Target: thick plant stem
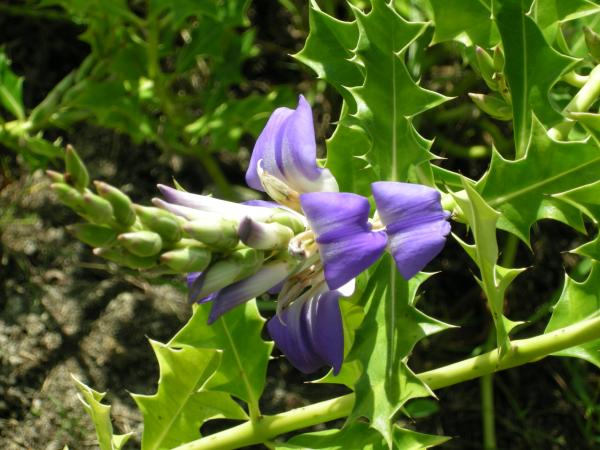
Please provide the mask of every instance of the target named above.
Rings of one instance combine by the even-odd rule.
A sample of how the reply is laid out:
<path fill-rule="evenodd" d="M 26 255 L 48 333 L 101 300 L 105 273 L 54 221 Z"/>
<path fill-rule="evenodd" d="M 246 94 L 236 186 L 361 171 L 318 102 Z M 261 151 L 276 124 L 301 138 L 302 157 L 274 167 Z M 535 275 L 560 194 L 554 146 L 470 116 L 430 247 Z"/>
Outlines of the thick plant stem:
<path fill-rule="evenodd" d="M 595 317 L 546 334 L 526 339 L 512 341 L 510 351 L 500 359 L 498 349 L 472 358 L 419 374 L 418 377 L 434 390 L 446 387 L 483 376 L 487 374 L 535 361 L 558 351 L 600 338 L 600 317 Z M 256 423 L 248 422 L 180 446 L 174 450 L 224 450 L 238 448 L 263 442 L 285 433 L 348 416 L 352 410 L 354 399 L 354 394 L 348 394 L 343 396 L 271 416 L 264 416 Z"/>
<path fill-rule="evenodd" d="M 482 375 L 479 381 L 480 385 L 481 407 L 482 428 L 483 436 L 483 450 L 496 450 L 497 446 L 496 440 L 495 419 L 494 392 L 494 373 Z M 486 343 L 486 350 L 492 349 L 495 333 L 491 332 Z"/>
<path fill-rule="evenodd" d="M 566 119 L 548 131 L 548 135 L 557 140 L 566 140 L 575 122 L 569 118 L 569 113 L 578 112 L 584 112 L 588 110 L 600 95 L 600 65 L 594 68 L 589 75 L 586 82 L 577 94 L 573 98 L 565 108 L 563 112 L 567 117 Z"/>

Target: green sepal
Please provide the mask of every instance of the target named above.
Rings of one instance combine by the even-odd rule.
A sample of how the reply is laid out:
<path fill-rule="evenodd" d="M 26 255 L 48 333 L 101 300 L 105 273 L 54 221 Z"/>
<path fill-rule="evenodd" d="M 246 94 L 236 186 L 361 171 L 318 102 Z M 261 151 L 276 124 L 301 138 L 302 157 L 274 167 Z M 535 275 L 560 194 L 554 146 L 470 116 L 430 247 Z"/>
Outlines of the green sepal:
<path fill-rule="evenodd" d="M 193 247 L 184 247 L 186 248 L 176 249 L 163 253 L 160 258 L 162 263 L 164 264 L 174 271 L 183 273 L 196 272 L 202 272 L 207 268 L 211 260 L 211 253 L 207 248 Z"/>
<path fill-rule="evenodd" d="M 87 169 L 83 162 L 72 145 L 67 145 L 65 153 L 65 159 L 66 171 L 65 178 L 69 184 L 81 191 L 88 187 L 90 179 Z"/>
<path fill-rule="evenodd" d="M 104 182 L 98 181 L 94 181 L 98 194 L 108 201 L 111 205 L 113 209 L 113 213 L 116 220 L 119 224 L 126 228 L 130 227 L 135 223 L 136 217 L 132 202 L 128 196 L 118 189 Z"/>
<path fill-rule="evenodd" d="M 287 227 L 293 231 L 294 235 L 299 233 L 305 230 L 306 228 L 305 224 L 300 220 L 298 216 L 285 212 L 277 212 L 266 222 L 271 223 L 277 223 Z"/>
<path fill-rule="evenodd" d="M 111 228 L 99 225 L 87 223 L 80 223 L 67 226 L 67 230 L 73 234 L 77 239 L 93 247 L 108 247 L 115 243 L 117 238 L 117 232 Z"/>
<path fill-rule="evenodd" d="M 155 266 L 157 262 L 155 257 L 140 257 L 120 248 L 103 248 L 95 248 L 93 252 L 96 255 L 120 265 L 133 269 L 148 269 Z"/>
<path fill-rule="evenodd" d="M 159 234 L 151 231 L 137 231 L 120 234 L 118 237 L 119 243 L 126 249 L 135 255 L 142 257 L 147 257 L 156 255 L 162 250 L 162 240 Z"/>
<path fill-rule="evenodd" d="M 176 242 L 182 238 L 182 232 L 180 222 L 174 214 L 159 208 L 151 207 L 146 207 L 138 205 L 134 205 L 133 207 L 140 221 L 149 229 L 159 234 L 164 241 L 169 242 Z"/>
<path fill-rule="evenodd" d="M 84 215 L 85 213 L 83 198 L 82 194 L 77 190 L 71 186 L 67 184 L 58 182 L 60 183 L 52 183 L 50 186 L 57 196 L 61 202 L 80 215 Z"/>

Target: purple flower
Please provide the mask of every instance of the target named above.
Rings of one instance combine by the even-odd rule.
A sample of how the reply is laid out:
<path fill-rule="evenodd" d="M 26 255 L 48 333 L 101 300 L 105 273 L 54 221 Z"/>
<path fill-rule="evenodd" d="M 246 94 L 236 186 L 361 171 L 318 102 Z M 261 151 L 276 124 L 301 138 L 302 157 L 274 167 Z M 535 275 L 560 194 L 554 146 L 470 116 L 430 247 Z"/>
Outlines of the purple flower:
<path fill-rule="evenodd" d="M 294 366 L 304 373 L 311 373 L 324 366 L 331 366 L 335 375 L 339 372 L 343 361 L 344 349 L 342 320 L 339 304 L 339 293 L 335 291 L 329 291 L 310 298 L 294 302 L 278 316 L 273 317 L 267 324 L 268 330 L 276 345 Z"/>
<path fill-rule="evenodd" d="M 281 198 L 297 197 L 300 193 L 330 191 L 335 192 L 339 190 L 337 183 L 330 171 L 319 167 L 316 160 L 316 147 L 312 111 L 304 97 L 300 96 L 297 108 L 293 110 L 288 108 L 278 108 L 273 112 L 264 129 L 257 140 L 253 150 L 249 167 L 246 173 L 246 181 L 249 186 L 260 191 L 265 191 L 275 200 L 281 202 Z"/>
<path fill-rule="evenodd" d="M 372 265 L 381 255 L 385 250 L 387 238 L 383 231 L 371 231 L 371 226 L 368 221 L 370 205 L 367 199 L 359 195 L 350 193 L 312 193 L 304 194 L 300 197 L 302 208 L 312 229 L 316 235 L 316 240 L 324 267 L 325 278 L 330 289 L 334 290 L 342 286 Z"/>
<path fill-rule="evenodd" d="M 406 279 L 410 279 L 421 270 L 442 250 L 451 227 L 448 221 L 450 214 L 442 209 L 439 192 L 429 187 L 416 184 L 393 182 L 377 182 L 372 184 L 372 190 L 379 216 L 388 236 L 388 243 L 390 251 L 402 276 Z"/>

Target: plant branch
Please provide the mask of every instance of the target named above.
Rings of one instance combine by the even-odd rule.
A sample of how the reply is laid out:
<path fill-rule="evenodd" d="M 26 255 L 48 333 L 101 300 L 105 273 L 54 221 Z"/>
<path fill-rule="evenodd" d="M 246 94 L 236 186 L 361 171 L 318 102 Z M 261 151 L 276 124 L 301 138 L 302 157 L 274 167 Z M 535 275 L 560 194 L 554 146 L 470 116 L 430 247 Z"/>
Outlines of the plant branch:
<path fill-rule="evenodd" d="M 419 374 L 418 377 L 434 390 L 450 386 L 488 374 L 538 360 L 553 353 L 600 338 L 600 317 L 595 317 L 546 334 L 530 338 L 512 341 L 509 353 L 500 358 L 499 349 L 446 366 Z M 264 416 L 256 423 L 248 422 L 180 446 L 174 450 L 224 450 L 238 448 L 263 442 L 285 433 L 348 416 L 352 410 L 355 394 L 348 394 L 343 396 L 271 416 Z"/>

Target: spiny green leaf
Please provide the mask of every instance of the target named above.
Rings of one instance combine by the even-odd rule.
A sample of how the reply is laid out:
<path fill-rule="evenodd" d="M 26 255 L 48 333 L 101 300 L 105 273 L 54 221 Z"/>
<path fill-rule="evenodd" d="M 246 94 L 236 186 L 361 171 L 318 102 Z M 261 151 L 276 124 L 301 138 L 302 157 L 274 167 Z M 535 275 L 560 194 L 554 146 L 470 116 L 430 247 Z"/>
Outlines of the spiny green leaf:
<path fill-rule="evenodd" d="M 490 47 L 496 43 L 499 39 L 498 32 L 492 19 L 491 1 L 438 0 L 430 0 L 434 15 L 435 23 L 435 33 L 433 39 L 433 43 L 437 43 L 452 40 L 456 40 L 461 42 L 468 46 L 475 44 L 485 47 Z"/>
<path fill-rule="evenodd" d="M 540 30 L 532 18 L 527 15 L 532 0 L 497 0 L 495 14 L 496 21 L 502 40 L 505 56 L 504 72 L 511 91 L 513 109 L 515 145 L 517 158 L 525 155 L 531 132 L 532 112 L 547 126 L 557 123 L 563 117 L 550 105 L 549 94 L 550 89 L 564 72 L 573 65 L 576 60 L 558 53 L 546 42 Z"/>
<path fill-rule="evenodd" d="M 366 155 L 380 180 L 406 180 L 411 166 L 419 164 L 434 157 L 429 153 L 431 143 L 417 133 L 411 122 L 411 117 L 440 104 L 448 99 L 444 96 L 421 88 L 413 80 L 407 69 L 404 59 L 407 47 L 424 32 L 427 24 L 418 22 L 407 22 L 389 5 L 382 0 L 374 0 L 371 11 L 367 14 L 353 7 L 360 34 L 356 53 L 357 59 L 365 69 L 365 80 L 363 86 L 350 88 L 357 105 L 357 111 L 354 115 L 371 138 L 371 147 Z"/>
<path fill-rule="evenodd" d="M 352 98 L 346 87 L 362 85 L 363 78 L 360 67 L 350 61 L 353 57 L 353 51 L 356 47 L 358 40 L 358 27 L 356 21 L 348 22 L 341 21 L 322 12 L 316 3 L 312 1 L 309 8 L 309 21 L 310 31 L 302 51 L 293 56 L 298 60 L 311 68 L 317 73 L 318 77 L 327 81 L 352 105 L 354 105 Z"/>
<path fill-rule="evenodd" d="M 562 23 L 600 12 L 600 6 L 597 5 L 587 0 L 571 0 L 567 1 L 561 0 L 534 0 L 531 10 L 531 15 L 542 32 L 547 41 L 551 43 L 555 41 L 558 32 Z"/>
<path fill-rule="evenodd" d="M 587 243 L 582 245 L 575 249 L 571 250 L 572 253 L 575 253 L 583 256 L 587 256 L 596 260 L 596 261 L 600 261 L 600 233 L 595 239 Z"/>
<path fill-rule="evenodd" d="M 595 142 L 591 140 L 583 142 L 557 142 L 548 137 L 547 132 L 539 122 L 534 120 L 530 146 L 524 158 L 516 161 L 510 161 L 502 158 L 497 152 L 493 153 L 491 167 L 484 177 L 477 183 L 477 189 L 488 204 L 502 214 L 498 221 L 498 227 L 516 235 L 527 244 L 529 243 L 529 229 L 534 222 L 541 219 L 552 219 L 561 221 L 580 231 L 584 231 L 581 215 L 577 209 L 567 203 L 549 196 L 563 192 L 597 181 L 600 170 L 600 150 Z"/>
<path fill-rule="evenodd" d="M 0 104 L 19 120 L 24 120 L 25 116 L 23 103 L 22 88 L 23 78 L 16 75 L 10 68 L 10 61 L 4 53 L 0 50 Z"/>
<path fill-rule="evenodd" d="M 293 437 L 283 444 L 275 445 L 277 450 L 299 449 L 312 450 L 343 450 L 347 449 L 382 450 L 389 448 L 380 434 L 370 428 L 364 423 L 357 422 L 340 430 L 332 429 L 316 432 L 306 433 Z M 393 438 L 394 448 L 405 450 L 417 450 L 430 448 L 441 444 L 449 440 L 449 437 L 441 436 L 427 435 L 395 426 L 393 430 Z"/>
<path fill-rule="evenodd" d="M 600 262 L 595 261 L 592 266 L 591 272 L 586 280 L 582 282 L 578 282 L 566 276 L 565 283 L 560 298 L 554 307 L 553 312 L 545 332 L 546 333 L 568 326 L 583 320 L 597 316 L 600 310 Z M 582 358 L 599 367 L 600 367 L 600 340 L 596 340 L 584 344 L 561 351 L 556 353 L 556 355 Z"/>
<path fill-rule="evenodd" d="M 215 349 L 198 348 L 186 345 L 167 345 L 154 341 L 150 341 L 159 363 L 160 375 L 157 392 L 153 395 L 132 395 L 144 417 L 144 429 L 142 439 L 142 450 L 150 450 L 169 449 L 200 437 L 199 428 L 207 420 L 220 417 L 243 419 L 246 415 L 230 396 L 221 392 L 204 392 L 203 387 L 219 366 L 221 359 L 221 352 Z"/>
<path fill-rule="evenodd" d="M 126 443 L 133 433 L 129 433 L 122 435 L 114 435 L 110 418 L 110 406 L 100 403 L 106 394 L 93 390 L 79 380 L 72 374 L 70 375 L 80 392 L 78 396 L 86 411 L 92 419 L 96 432 L 99 446 L 101 450 L 120 450 Z"/>
<path fill-rule="evenodd" d="M 348 362 L 358 361 L 363 369 L 355 387 L 356 400 L 348 421 L 351 423 L 360 417 L 368 417 L 371 426 L 381 433 L 387 443 L 391 445 L 393 418 L 405 402 L 411 398 L 432 395 L 431 391 L 415 376 L 405 363 L 405 359 L 410 353 L 417 342 L 424 337 L 446 329 L 448 325 L 431 318 L 416 310 L 413 305 L 416 292 L 425 277 L 418 276 L 408 281 L 401 278 L 391 257 L 387 254 L 380 262 L 370 277 L 364 298 L 366 313 L 362 326 L 357 331 L 355 344 L 348 358 Z"/>
<path fill-rule="evenodd" d="M 600 181 L 595 182 L 557 194 L 552 196 L 569 203 L 579 209 L 596 223 L 600 222 Z"/>
<path fill-rule="evenodd" d="M 251 408 L 256 408 L 265 383 L 268 360 L 272 350 L 273 344 L 262 340 L 261 333 L 265 320 L 260 316 L 254 300 L 231 310 L 211 325 L 207 325 L 208 315 L 211 307 L 210 303 L 195 306 L 194 314 L 188 323 L 170 342 L 170 346 L 183 345 L 188 345 L 199 348 L 214 348 L 222 350 L 222 363 L 205 388 L 228 392 L 249 404 Z"/>
<path fill-rule="evenodd" d="M 509 332 L 518 323 L 510 321 L 504 317 L 503 311 L 505 290 L 514 279 L 524 269 L 511 269 L 503 268 L 497 265 L 498 253 L 496 234 L 496 226 L 500 213 L 490 207 L 470 183 L 463 179 L 464 190 L 454 195 L 455 201 L 464 213 L 465 218 L 473 233 L 475 245 L 470 245 L 455 237 L 469 255 L 476 263 L 479 268 L 481 278 L 477 280 L 486 295 L 496 329 L 496 339 L 502 355 L 509 350 Z"/>

